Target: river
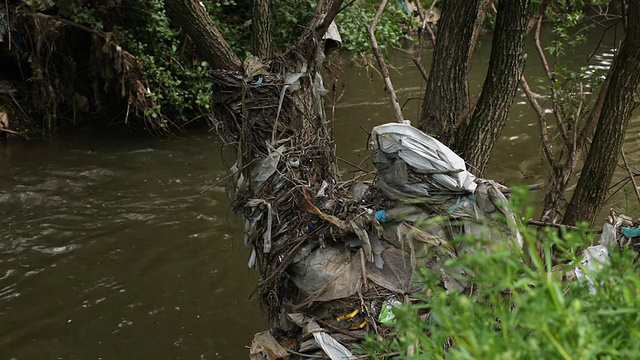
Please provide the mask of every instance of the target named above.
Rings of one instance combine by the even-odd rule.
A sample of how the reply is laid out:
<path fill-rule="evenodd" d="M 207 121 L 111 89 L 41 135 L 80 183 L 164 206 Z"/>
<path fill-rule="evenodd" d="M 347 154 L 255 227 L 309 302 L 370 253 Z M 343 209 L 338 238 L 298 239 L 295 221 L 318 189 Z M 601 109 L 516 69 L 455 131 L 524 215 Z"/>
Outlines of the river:
<path fill-rule="evenodd" d="M 115 129 L 94 131 L 81 130 L 36 140 L 0 142 L 0 359 L 245 359 L 254 333 L 269 328 L 256 300 L 248 300 L 257 281 L 257 273 L 246 269 L 249 253 L 242 243 L 242 222 L 229 211 L 228 193 L 223 186 L 209 187 L 225 176 L 233 156 L 225 152 L 216 134 L 199 130 L 165 142 Z M 327 102 L 329 115 L 335 117 L 338 151 L 341 158 L 371 167 L 366 149 L 366 130 L 393 119 L 381 80 L 375 72 L 356 66 L 346 66 L 335 86 L 344 92 L 334 111 L 330 97 Z M 511 184 L 529 184 L 546 180 L 538 136 L 537 119 L 520 93 L 510 120 L 498 144 L 487 175 Z M 412 97 L 420 97 L 425 85 L 404 50 L 392 53 L 392 77 L 401 102 Z M 489 57 L 489 45 L 487 39 L 474 56 L 472 91 L 479 91 Z M 634 118 L 625 146 L 632 162 L 637 163 L 640 122 Z M 411 100 L 405 109 L 406 118 L 416 119 L 420 101 Z M 596 66 L 607 66 L 606 46 L 595 59 Z M 539 71 L 531 60 L 527 73 Z M 353 169 L 341 162 L 346 175 Z M 590 50 L 586 48 L 580 54 L 584 57 Z M 625 201 L 617 198 L 616 207 Z"/>

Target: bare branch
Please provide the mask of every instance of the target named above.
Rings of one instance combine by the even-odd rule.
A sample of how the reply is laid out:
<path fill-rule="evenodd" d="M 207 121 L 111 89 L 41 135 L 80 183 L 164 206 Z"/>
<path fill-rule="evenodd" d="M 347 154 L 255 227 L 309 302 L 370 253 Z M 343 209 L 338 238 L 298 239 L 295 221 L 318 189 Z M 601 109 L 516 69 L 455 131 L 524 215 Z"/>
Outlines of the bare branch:
<path fill-rule="evenodd" d="M 639 202 L 640 204 L 640 190 L 635 180 L 634 174 L 632 172 L 627 161 L 625 153 L 623 148 L 621 148 L 621 155 L 626 169 L 632 182 L 633 188 Z"/>
<path fill-rule="evenodd" d="M 561 229 L 575 230 L 584 231 L 587 233 L 602 233 L 602 230 L 585 230 L 581 228 L 573 226 L 559 224 L 539 221 L 532 220 L 528 220 L 526 225 L 530 225 L 540 227 L 551 227 Z"/>
<path fill-rule="evenodd" d="M 565 127 L 564 120 L 561 116 L 557 106 L 557 98 L 555 88 L 555 78 L 549 66 L 540 41 L 540 32 L 542 20 L 541 16 L 538 21 L 534 37 L 536 49 L 542 62 L 546 74 L 550 82 L 550 86 L 553 110 L 554 116 L 566 147 L 571 150 L 572 144 Z"/>
<path fill-rule="evenodd" d="M 418 28 L 418 50 L 417 54 L 413 54 L 411 58 L 414 63 L 420 72 L 425 82 L 428 82 L 428 75 L 421 62 L 424 48 L 424 44 L 423 35 L 424 29 L 428 26 L 423 12 L 419 0 L 415 3 L 421 22 L 420 26 Z"/>
<path fill-rule="evenodd" d="M 528 35 L 538 23 L 540 23 L 543 16 L 547 8 L 550 4 L 552 0 L 543 0 L 543 1 L 540 5 L 540 6 L 536 12 L 530 20 L 528 24 L 526 34 Z"/>
<path fill-rule="evenodd" d="M 376 58 L 382 74 L 385 83 L 385 87 L 393 108 L 396 119 L 397 122 L 402 123 L 404 118 L 393 87 L 386 64 L 381 54 L 374 32 L 375 28 L 378 23 L 388 0 L 382 0 L 377 12 L 371 24 L 367 29 L 370 38 L 372 49 Z"/>
<path fill-rule="evenodd" d="M 422 57 L 412 57 L 412 60 L 418 69 L 422 76 L 425 82 L 427 82 L 429 79 L 428 72 L 427 74 L 426 70 L 420 61 L 420 58 Z"/>
<path fill-rule="evenodd" d="M 531 105 L 536 112 L 538 119 L 540 127 L 541 135 L 541 139 L 543 147 L 545 154 L 553 169 L 556 174 L 560 166 L 554 154 L 549 136 L 547 129 L 548 126 L 546 120 L 545 113 L 543 109 L 537 101 L 535 97 L 528 84 L 524 75 L 522 75 L 520 79 L 520 84 L 528 99 Z"/>

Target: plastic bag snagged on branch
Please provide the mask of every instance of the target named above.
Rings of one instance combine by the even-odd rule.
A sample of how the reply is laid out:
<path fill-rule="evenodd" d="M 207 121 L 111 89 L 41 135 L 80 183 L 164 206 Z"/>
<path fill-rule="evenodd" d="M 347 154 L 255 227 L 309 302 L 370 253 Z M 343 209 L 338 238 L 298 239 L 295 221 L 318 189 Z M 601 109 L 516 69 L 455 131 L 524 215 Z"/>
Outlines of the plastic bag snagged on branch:
<path fill-rule="evenodd" d="M 441 190 L 460 191 L 471 193 L 476 189 L 475 176 L 466 170 L 466 166 L 464 160 L 443 144 L 434 138 L 413 127 L 409 124 L 388 123 L 375 127 L 372 132 L 374 139 L 374 144 L 390 163 L 394 163 L 397 157 L 413 168 L 416 173 L 430 175 L 434 181 L 433 185 Z"/>

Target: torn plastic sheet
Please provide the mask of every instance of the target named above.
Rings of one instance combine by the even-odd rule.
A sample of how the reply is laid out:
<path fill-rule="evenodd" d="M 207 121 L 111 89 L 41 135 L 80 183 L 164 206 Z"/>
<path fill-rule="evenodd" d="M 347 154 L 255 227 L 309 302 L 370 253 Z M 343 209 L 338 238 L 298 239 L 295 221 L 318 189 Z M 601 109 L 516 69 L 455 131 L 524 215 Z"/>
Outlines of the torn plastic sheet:
<path fill-rule="evenodd" d="M 245 222 L 245 239 L 244 237 L 245 244 L 248 244 L 251 236 L 255 231 L 258 222 L 262 217 L 263 212 L 261 204 L 266 208 L 267 222 L 267 226 L 263 234 L 263 253 L 270 253 L 272 245 L 271 237 L 272 229 L 272 217 L 273 217 L 271 204 L 264 200 L 260 199 L 251 199 L 247 201 L 246 207 L 252 208 L 249 217 Z"/>
<path fill-rule="evenodd" d="M 419 289 L 418 283 L 412 281 L 412 277 L 413 271 L 406 253 L 394 247 L 390 247 L 383 250 L 380 255 L 381 259 L 385 262 L 381 269 L 373 263 L 366 263 L 367 274 L 367 278 L 382 287 L 399 294 L 408 294 Z"/>
<path fill-rule="evenodd" d="M 369 262 L 373 262 L 374 260 L 373 252 L 371 242 L 370 242 L 368 233 L 364 230 L 358 226 L 354 220 L 349 220 L 349 224 L 351 228 L 360 240 L 362 248 L 364 251 L 366 257 Z"/>
<path fill-rule="evenodd" d="M 291 265 L 291 278 L 294 283 L 309 296 L 299 306 L 307 305 L 315 301 L 327 301 L 344 298 L 352 295 L 358 292 L 362 285 L 362 269 L 360 261 L 360 253 L 350 256 L 351 252 L 343 247 L 329 247 L 325 248 L 318 248 L 311 252 L 311 254 L 301 261 Z"/>
<path fill-rule="evenodd" d="M 340 47 L 342 43 L 342 41 L 341 36 L 336 23 L 332 21 L 327 29 L 326 33 L 323 36 L 323 40 L 330 40 L 334 42 Z"/>
<path fill-rule="evenodd" d="M 289 353 L 273 336 L 270 331 L 264 331 L 255 334 L 250 349 L 250 360 L 276 360 L 289 358 Z"/>
<path fill-rule="evenodd" d="M 274 151 L 271 151 L 265 158 L 261 160 L 252 172 L 252 185 L 254 192 L 257 192 L 262 186 L 266 180 L 267 180 L 276 172 L 278 164 L 282 155 L 286 149 L 284 145 L 283 145 Z"/>
<path fill-rule="evenodd" d="M 447 189 L 455 191 L 463 190 L 471 193 L 476 189 L 475 176 L 466 170 L 466 166 L 464 160 L 439 141 L 408 124 L 390 123 L 373 127 L 374 144 L 381 151 L 387 154 L 396 154 L 409 165 L 416 169 L 417 173 L 432 174 L 434 180 Z M 449 174 L 437 173 L 451 171 Z"/>
<path fill-rule="evenodd" d="M 331 360 L 349 360 L 353 355 L 350 351 L 336 340 L 330 335 L 314 321 L 300 313 L 296 313 L 292 314 L 288 314 L 289 319 L 302 328 L 305 335 L 312 334 L 316 343 L 325 353 Z"/>
<path fill-rule="evenodd" d="M 248 268 L 251 269 L 255 268 L 255 266 L 257 262 L 257 253 L 254 247 L 252 250 L 249 261 L 248 262 Z"/>
<path fill-rule="evenodd" d="M 386 325 L 391 325 L 396 323 L 396 317 L 393 311 L 396 308 L 401 306 L 402 304 L 400 301 L 394 298 L 389 298 L 391 299 L 386 299 L 383 303 L 378 319 L 379 322 Z"/>
<path fill-rule="evenodd" d="M 300 71 L 295 73 L 286 73 L 285 79 L 282 90 L 281 89 L 279 100 L 277 112 L 274 124 L 277 124 L 281 110 L 285 94 L 288 91 L 295 91 L 300 89 L 300 84 L 299 80 L 307 71 L 307 66 L 306 62 L 303 62 Z M 275 131 L 276 126 L 274 126 Z"/>
<path fill-rule="evenodd" d="M 594 294 L 597 292 L 593 278 L 589 275 L 600 270 L 609 263 L 609 253 L 606 247 L 602 245 L 597 245 L 595 246 L 590 246 L 584 251 L 583 258 L 581 261 L 581 266 L 576 266 L 574 270 L 577 280 L 581 282 L 586 281 L 589 289 L 589 294 Z M 586 272 L 582 269 L 586 269 Z"/>

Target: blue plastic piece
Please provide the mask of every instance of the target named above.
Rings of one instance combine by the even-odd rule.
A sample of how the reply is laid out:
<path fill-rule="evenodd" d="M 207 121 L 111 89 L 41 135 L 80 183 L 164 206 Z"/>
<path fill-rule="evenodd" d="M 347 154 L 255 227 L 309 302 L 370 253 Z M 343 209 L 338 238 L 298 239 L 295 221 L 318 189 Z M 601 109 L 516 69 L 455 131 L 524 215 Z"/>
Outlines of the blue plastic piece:
<path fill-rule="evenodd" d="M 387 216 L 385 210 L 379 210 L 375 212 L 375 219 L 382 223 L 386 222 L 387 218 Z"/>
<path fill-rule="evenodd" d="M 621 227 L 621 232 L 624 236 L 628 238 L 639 237 L 640 235 L 640 228 Z"/>

